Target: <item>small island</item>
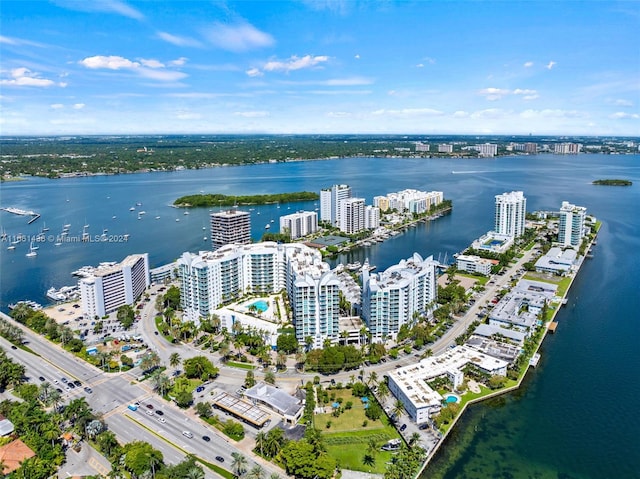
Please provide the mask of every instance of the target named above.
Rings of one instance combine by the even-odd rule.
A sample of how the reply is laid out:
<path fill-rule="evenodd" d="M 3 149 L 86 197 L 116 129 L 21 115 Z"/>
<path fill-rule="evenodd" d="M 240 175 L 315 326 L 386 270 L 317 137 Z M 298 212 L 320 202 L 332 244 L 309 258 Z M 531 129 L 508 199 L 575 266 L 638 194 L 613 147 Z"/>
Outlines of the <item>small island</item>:
<path fill-rule="evenodd" d="M 592 182 L 592 184 L 596 185 L 617 186 L 631 186 L 632 184 L 633 183 L 629 180 L 617 179 L 600 179 Z"/>
<path fill-rule="evenodd" d="M 304 192 L 296 192 L 264 195 L 230 196 L 219 194 L 200 194 L 184 196 L 179 198 L 174 201 L 173 205 L 177 207 L 199 207 L 222 206 L 249 205 L 258 205 L 293 202 L 308 201 L 316 201 L 319 197 L 318 193 L 302 191 Z"/>

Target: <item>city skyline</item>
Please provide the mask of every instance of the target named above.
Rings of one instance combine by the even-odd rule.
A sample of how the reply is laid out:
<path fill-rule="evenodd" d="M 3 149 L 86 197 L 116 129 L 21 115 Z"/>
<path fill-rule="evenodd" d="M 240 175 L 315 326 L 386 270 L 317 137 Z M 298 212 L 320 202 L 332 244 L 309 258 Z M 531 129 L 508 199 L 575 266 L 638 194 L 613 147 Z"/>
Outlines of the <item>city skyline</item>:
<path fill-rule="evenodd" d="M 29 135 L 218 133 L 369 134 L 463 134 L 638 135 L 640 131 L 640 64 L 635 37 L 640 25 L 640 14 L 633 2 L 376 2 L 307 0 L 284 2 L 148 2 L 55 0 L 51 1 L 5 1 L 2 6 L 0 90 L 0 135 Z"/>

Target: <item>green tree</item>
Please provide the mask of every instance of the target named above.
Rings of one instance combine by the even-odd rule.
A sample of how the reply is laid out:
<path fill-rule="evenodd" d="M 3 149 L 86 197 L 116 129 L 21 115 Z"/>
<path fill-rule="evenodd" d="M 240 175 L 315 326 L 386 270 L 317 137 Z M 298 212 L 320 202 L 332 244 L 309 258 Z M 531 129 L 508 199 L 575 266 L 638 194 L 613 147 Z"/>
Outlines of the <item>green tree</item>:
<path fill-rule="evenodd" d="M 118 320 L 125 330 L 127 330 L 133 325 L 135 318 L 135 311 L 131 305 L 121 305 L 117 310 L 116 316 Z"/>
<path fill-rule="evenodd" d="M 196 412 L 200 417 L 207 418 L 211 417 L 211 416 L 213 412 L 211 404 L 207 402 L 200 402 L 196 404 L 195 408 Z"/>
<path fill-rule="evenodd" d="M 195 357 L 184 360 L 183 364 L 185 376 L 189 378 L 199 378 L 203 380 L 207 380 L 215 377 L 218 375 L 219 371 L 207 357 L 203 356 L 195 356 Z"/>
<path fill-rule="evenodd" d="M 176 352 L 175 352 L 170 355 L 169 360 L 169 365 L 173 368 L 178 367 L 182 360 L 180 354 Z"/>
<path fill-rule="evenodd" d="M 254 386 L 256 383 L 255 376 L 253 370 L 248 370 L 245 377 L 244 385 L 246 388 L 250 388 Z"/>
<path fill-rule="evenodd" d="M 126 470 L 138 477 L 148 471 L 155 470 L 155 467 L 162 464 L 163 456 L 161 452 L 155 449 L 148 443 L 141 441 L 134 441 L 123 446 L 123 464 Z"/>
<path fill-rule="evenodd" d="M 245 456 L 238 452 L 232 452 L 231 455 L 233 459 L 231 466 L 232 472 L 236 477 L 240 477 L 247 472 L 248 464 L 247 460 Z"/>
<path fill-rule="evenodd" d="M 270 370 L 266 372 L 264 377 L 264 381 L 269 384 L 274 385 L 276 381 L 276 377 L 274 372 Z"/>
<path fill-rule="evenodd" d="M 278 351 L 282 351 L 287 354 L 291 354 L 297 351 L 299 347 L 299 345 L 294 332 L 287 332 L 289 333 L 280 334 L 277 339 L 276 343 Z"/>

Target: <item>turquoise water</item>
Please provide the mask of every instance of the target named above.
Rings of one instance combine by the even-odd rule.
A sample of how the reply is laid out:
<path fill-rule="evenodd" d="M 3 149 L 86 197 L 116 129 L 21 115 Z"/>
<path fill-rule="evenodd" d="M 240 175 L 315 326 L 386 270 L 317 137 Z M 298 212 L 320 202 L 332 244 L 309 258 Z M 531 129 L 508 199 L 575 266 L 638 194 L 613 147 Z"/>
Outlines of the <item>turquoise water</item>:
<path fill-rule="evenodd" d="M 414 253 L 448 259 L 493 227 L 494 195 L 513 190 L 524 190 L 529 211 L 558 209 L 563 200 L 583 207 L 603 221 L 593 259 L 586 261 L 570 292 L 568 304 L 559 311 L 557 334 L 546 337 L 539 366 L 528 374 L 523 387 L 516 392 L 470 408 L 425 473 L 424 478 L 628 478 L 639 477 L 640 459 L 637 437 L 640 426 L 639 340 L 640 336 L 640 287 L 637 279 L 640 266 L 640 155 L 590 155 L 568 156 L 540 155 L 486 159 L 424 159 L 364 158 L 272 164 L 202 170 L 94 177 L 59 180 L 34 179 L 0 184 L 0 204 L 38 211 L 43 217 L 29 226 L 24 218 L 0 211 L 1 227 L 9 234 L 37 234 L 44 222 L 56 234 L 69 222 L 71 234 L 80 235 L 85 224 L 90 224 L 89 233 L 130 234 L 128 241 L 78 243 L 55 246 L 52 242 L 41 243 L 37 258 L 25 258 L 29 245 L 22 243 L 12 253 L 0 244 L 0 308 L 6 312 L 8 303 L 25 298 L 45 303 L 47 288 L 74 284 L 70 272 L 84 265 L 95 265 L 103 261 L 117 261 L 132 253 L 148 252 L 152 267 L 171 262 L 185 251 L 205 250 L 209 209 L 193 209 L 188 217 L 168 205 L 177 197 L 201 191 L 236 195 L 319 190 L 337 183 L 347 183 L 370 204 L 374 196 L 406 188 L 442 191 L 454 204 L 452 213 L 375 245 L 350 252 L 331 262 L 353 263 L 367 259 L 381 271 Z M 258 206 L 252 212 L 252 239 L 259 240 L 266 223 L 289 211 L 315 208 L 314 203 Z M 592 186 L 591 181 L 602 178 L 622 178 L 634 181 L 631 187 Z M 129 209 L 138 202 L 146 213 L 140 221 Z"/>
<path fill-rule="evenodd" d="M 445 402 L 448 403 L 454 403 L 458 402 L 458 398 L 457 397 L 452 395 L 449 395 L 445 397 Z"/>
<path fill-rule="evenodd" d="M 269 307 L 267 302 L 263 300 L 259 300 L 251 304 L 250 306 L 255 306 L 260 312 L 264 312 L 267 311 L 268 307 Z"/>

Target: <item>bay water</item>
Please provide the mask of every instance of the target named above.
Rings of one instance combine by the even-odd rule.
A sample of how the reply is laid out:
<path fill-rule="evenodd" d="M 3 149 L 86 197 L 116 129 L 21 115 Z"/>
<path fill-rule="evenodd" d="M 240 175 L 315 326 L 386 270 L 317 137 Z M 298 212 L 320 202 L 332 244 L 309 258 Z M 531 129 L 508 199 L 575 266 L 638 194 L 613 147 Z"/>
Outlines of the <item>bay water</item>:
<path fill-rule="evenodd" d="M 640 288 L 638 280 L 640 265 L 640 155 L 593 155 L 569 156 L 545 155 L 466 160 L 450 159 L 352 158 L 205 169 L 51 180 L 36 178 L 0 184 L 0 205 L 32 210 L 42 215 L 29 226 L 27 217 L 0 212 L 0 228 L 8 237 L 0 246 L 0 309 L 7 311 L 8 304 L 24 298 L 46 303 L 46 289 L 75 283 L 70 273 L 81 266 L 121 260 L 128 254 L 148 252 L 152 268 L 173 261 L 184 252 L 209 249 L 209 213 L 221 207 L 191 209 L 188 214 L 169 205 L 179 196 L 202 192 L 241 195 L 319 190 L 340 182 L 352 186 L 353 194 L 371 204 L 374 196 L 408 188 L 443 191 L 445 198 L 454 201 L 451 214 L 413 228 L 389 240 L 344 254 L 331 264 L 370 260 L 380 271 L 415 253 L 448 260 L 493 226 L 494 195 L 521 189 L 527 198 L 527 210 L 558 210 L 562 200 L 585 207 L 603 223 L 592 260 L 586 261 L 571 290 L 568 303 L 558 314 L 559 330 L 544 341 L 540 366 L 529 373 L 521 390 L 470 408 L 422 477 L 453 478 L 519 477 L 624 478 L 640 477 L 640 416 L 636 413 L 640 405 Z M 319 207 L 318 201 L 251 207 L 253 240 L 258 241 L 269 223 L 271 232 L 278 230 L 278 217 L 300 209 L 311 210 Z M 593 186 L 591 181 L 602 178 L 622 178 L 634 181 L 631 187 Z M 26 258 L 30 241 L 46 226 L 50 230 L 33 244 L 39 246 L 37 257 Z M 63 227 L 68 224 L 70 241 L 58 241 Z M 20 234 L 27 237 L 12 250 L 6 249 Z M 92 241 L 80 242 L 83 230 L 88 232 Z"/>

